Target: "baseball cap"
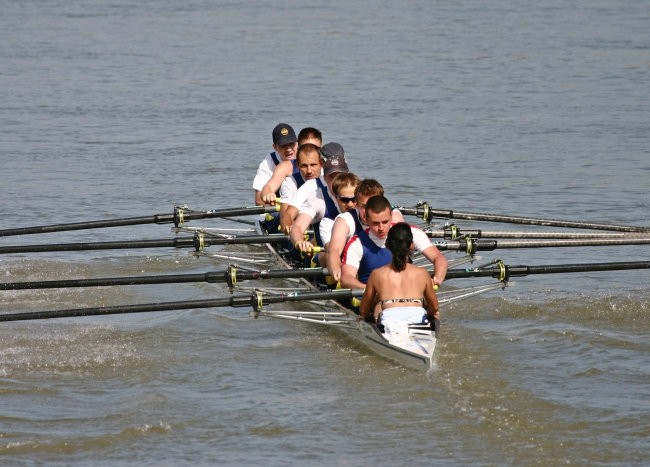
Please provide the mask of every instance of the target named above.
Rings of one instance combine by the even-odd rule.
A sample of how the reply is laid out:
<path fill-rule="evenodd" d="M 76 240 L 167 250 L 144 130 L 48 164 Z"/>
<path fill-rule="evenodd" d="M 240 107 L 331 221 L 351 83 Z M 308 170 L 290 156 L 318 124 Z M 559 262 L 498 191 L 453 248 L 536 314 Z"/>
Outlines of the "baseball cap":
<path fill-rule="evenodd" d="M 297 142 L 297 138 L 293 129 L 290 125 L 284 123 L 280 123 L 273 129 L 272 134 L 274 144 L 283 145 Z"/>
<path fill-rule="evenodd" d="M 329 175 L 333 173 L 340 172 L 346 173 L 349 172 L 347 163 L 345 159 L 343 147 L 340 144 L 332 142 L 326 144 L 321 147 L 321 153 L 325 161 L 323 167 L 324 175 Z"/>
<path fill-rule="evenodd" d="M 321 153 L 324 159 L 327 159 L 336 155 L 340 156 L 344 159 L 344 149 L 339 143 L 331 142 L 326 144 L 321 147 Z"/>

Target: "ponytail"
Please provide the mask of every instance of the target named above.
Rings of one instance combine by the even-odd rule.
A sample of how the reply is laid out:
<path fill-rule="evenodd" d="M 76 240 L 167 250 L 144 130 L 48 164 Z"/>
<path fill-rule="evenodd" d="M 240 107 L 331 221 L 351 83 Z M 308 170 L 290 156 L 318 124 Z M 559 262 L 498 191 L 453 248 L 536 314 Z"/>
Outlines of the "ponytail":
<path fill-rule="evenodd" d="M 392 252 L 392 266 L 397 272 L 404 270 L 409 260 L 410 248 L 413 241 L 413 237 L 411 229 L 409 225 L 403 222 L 396 224 L 389 230 L 386 243 L 386 247 Z"/>

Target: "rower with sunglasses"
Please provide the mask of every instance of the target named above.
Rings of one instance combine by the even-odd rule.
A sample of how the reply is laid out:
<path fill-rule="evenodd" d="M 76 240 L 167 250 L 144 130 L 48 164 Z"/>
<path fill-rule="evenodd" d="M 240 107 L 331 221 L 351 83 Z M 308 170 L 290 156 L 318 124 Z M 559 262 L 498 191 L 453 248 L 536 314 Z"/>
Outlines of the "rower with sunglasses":
<path fill-rule="evenodd" d="M 337 199 L 333 186 L 334 181 L 339 177 L 350 175 L 342 146 L 337 143 L 328 143 L 321 148 L 321 154 L 324 160 L 323 165 L 323 176 L 307 183 L 300 188 L 290 204 L 299 210 L 290 230 L 290 239 L 296 250 L 306 253 L 311 254 L 315 245 L 326 246 L 329 241 L 331 230 L 334 220 L 340 213 L 348 208 L 352 209 L 355 207 L 353 202 L 341 203 Z M 305 231 L 312 225 L 316 240 L 313 242 L 305 238 Z M 346 178 L 356 186 L 359 180 L 355 175 Z M 351 191 L 347 189 L 345 198 L 350 198 L 353 193 L 354 187 Z M 336 188 L 341 189 L 342 184 Z"/>

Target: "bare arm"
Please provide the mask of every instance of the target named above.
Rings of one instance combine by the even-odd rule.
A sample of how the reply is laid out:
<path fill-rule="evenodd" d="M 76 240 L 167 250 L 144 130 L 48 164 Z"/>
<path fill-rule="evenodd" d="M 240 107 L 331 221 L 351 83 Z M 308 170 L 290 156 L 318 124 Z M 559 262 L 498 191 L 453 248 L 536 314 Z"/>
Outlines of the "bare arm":
<path fill-rule="evenodd" d="M 279 190 L 282 183 L 286 177 L 291 175 L 293 168 L 291 161 L 282 161 L 275 169 L 271 178 L 262 189 L 260 196 L 263 203 L 272 205 L 275 204 L 276 198 L 276 192 Z"/>
<path fill-rule="evenodd" d="M 423 279 L 422 279 L 425 283 L 424 297 L 426 302 L 427 310 L 427 315 L 430 321 L 433 319 L 439 318 L 439 303 L 433 287 L 432 281 L 429 279 L 429 275 L 427 271 L 423 269 Z"/>
<path fill-rule="evenodd" d="M 434 271 L 433 282 L 436 285 L 441 285 L 445 278 L 448 266 L 448 263 L 444 255 L 433 245 L 432 245 L 421 252 L 431 263 L 432 263 L 434 267 Z"/>
<path fill-rule="evenodd" d="M 341 275 L 341 280 L 340 280 L 342 287 L 352 289 L 363 289 L 367 285 L 359 281 L 357 277 L 357 273 L 358 269 L 353 266 L 346 264 L 342 266 Z"/>
<path fill-rule="evenodd" d="M 280 216 L 280 225 L 283 232 L 288 233 L 291 231 L 294 221 L 299 213 L 298 209 L 294 206 L 283 203 L 281 207 Z"/>
<path fill-rule="evenodd" d="M 374 277 L 376 276 L 372 273 L 371 274 L 363 294 L 360 306 L 360 315 L 364 320 L 368 320 L 370 316 L 373 316 L 375 307 L 377 303 L 377 295 Z"/>
<path fill-rule="evenodd" d="M 341 281 L 341 257 L 349 232 L 349 227 L 343 218 L 337 218 L 333 225 L 331 238 L 326 250 L 327 266 L 330 273 L 336 282 Z"/>
<path fill-rule="evenodd" d="M 261 191 L 257 190 L 255 190 L 255 205 L 264 205 L 264 203 L 261 197 Z"/>
<path fill-rule="evenodd" d="M 297 250 L 307 253 L 311 252 L 314 245 L 310 241 L 305 239 L 304 234 L 313 219 L 311 216 L 305 213 L 299 213 L 294 222 L 291 228 L 290 235 L 291 242 Z"/>

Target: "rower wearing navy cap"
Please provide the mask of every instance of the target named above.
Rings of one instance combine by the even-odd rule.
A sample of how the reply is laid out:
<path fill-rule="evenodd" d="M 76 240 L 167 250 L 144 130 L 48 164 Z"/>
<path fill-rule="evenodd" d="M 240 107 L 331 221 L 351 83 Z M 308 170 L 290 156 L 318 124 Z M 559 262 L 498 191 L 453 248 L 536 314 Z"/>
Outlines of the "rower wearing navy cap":
<path fill-rule="evenodd" d="M 293 198 L 297 190 L 305 181 L 301 175 L 298 167 L 297 160 L 282 161 L 276 166 L 271 176 L 262 188 L 259 196 L 263 204 L 274 205 L 278 197 L 280 200 L 280 214 L 274 227 L 266 230 L 278 231 L 279 221 L 282 214 L 287 208 L 288 201 Z M 311 127 L 306 127 L 301 130 L 298 136 L 298 149 L 303 145 L 310 144 L 320 148 L 322 141 L 322 134 L 318 129 Z"/>
<path fill-rule="evenodd" d="M 256 175 L 253 182 L 253 187 L 255 191 L 255 205 L 263 205 L 264 203 L 261 197 L 261 193 L 263 188 L 271 178 L 275 169 L 281 162 L 295 159 L 298 146 L 298 140 L 293 129 L 290 125 L 283 123 L 279 123 L 272 131 L 273 146 L 274 151 L 267 155 L 259 165 Z"/>

